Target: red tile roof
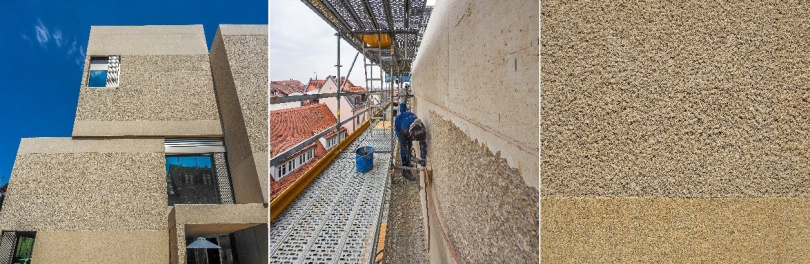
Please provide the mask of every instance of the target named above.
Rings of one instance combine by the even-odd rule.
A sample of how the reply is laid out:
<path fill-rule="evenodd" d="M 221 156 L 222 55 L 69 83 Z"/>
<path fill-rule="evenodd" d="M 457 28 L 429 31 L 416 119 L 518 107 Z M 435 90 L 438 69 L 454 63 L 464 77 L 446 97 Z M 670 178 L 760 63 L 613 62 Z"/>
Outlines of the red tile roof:
<path fill-rule="evenodd" d="M 314 90 L 318 90 L 325 84 L 326 80 L 324 80 L 310 79 L 309 83 L 308 83 L 306 88 L 306 92 L 309 92 Z"/>
<path fill-rule="evenodd" d="M 283 152 L 295 145 L 308 138 L 327 129 L 336 125 L 337 120 L 325 104 L 315 104 L 311 105 L 271 111 L 270 114 L 270 137 L 271 157 Z"/>
<path fill-rule="evenodd" d="M 288 95 L 292 93 L 304 93 L 306 88 L 300 81 L 296 80 L 283 80 L 279 81 L 271 81 L 271 95 L 284 96 Z"/>
<path fill-rule="evenodd" d="M 325 104 L 311 104 L 313 105 L 270 111 L 270 118 L 271 126 L 270 141 L 271 157 L 275 156 L 285 151 L 316 134 L 333 127 L 337 124 L 337 120 Z M 313 160 L 284 177 L 281 181 L 277 182 L 271 177 L 271 200 L 275 199 L 281 192 L 287 188 L 305 172 L 309 169 L 326 154 L 326 150 L 319 140 L 306 147 L 290 157 L 294 158 L 297 154 L 302 153 L 310 148 L 310 146 L 315 145 L 315 156 Z M 325 137 L 330 137 L 336 134 L 333 129 Z M 345 128 L 341 127 L 341 131 L 346 132 Z"/>

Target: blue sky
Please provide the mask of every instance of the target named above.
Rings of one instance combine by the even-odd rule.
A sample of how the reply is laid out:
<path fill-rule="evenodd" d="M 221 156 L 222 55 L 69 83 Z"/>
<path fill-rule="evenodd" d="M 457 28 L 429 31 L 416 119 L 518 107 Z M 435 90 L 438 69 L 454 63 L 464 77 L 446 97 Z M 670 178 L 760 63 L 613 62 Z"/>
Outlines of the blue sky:
<path fill-rule="evenodd" d="M 4 80 L 0 86 L 0 124 L 4 124 L 0 132 L 0 185 L 5 184 L 9 178 L 21 137 L 67 137 L 71 135 L 82 72 L 84 58 L 91 25 L 164 25 L 203 24 L 209 48 L 219 24 L 268 24 L 268 2 L 264 0 L 254 1 L 217 1 L 207 0 L 185 1 L 181 0 L 105 1 L 63 1 L 9 0 L 0 2 L 0 79 Z"/>

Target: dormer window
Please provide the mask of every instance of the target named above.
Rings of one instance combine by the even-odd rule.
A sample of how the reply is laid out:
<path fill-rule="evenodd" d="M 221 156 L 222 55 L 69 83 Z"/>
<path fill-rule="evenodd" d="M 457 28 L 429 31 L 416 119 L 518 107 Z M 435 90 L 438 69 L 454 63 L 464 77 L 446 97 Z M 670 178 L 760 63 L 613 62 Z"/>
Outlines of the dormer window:
<path fill-rule="evenodd" d="M 120 64 L 120 58 L 116 55 L 112 55 L 107 57 L 91 57 L 89 73 L 88 87 L 95 88 L 119 87 Z"/>

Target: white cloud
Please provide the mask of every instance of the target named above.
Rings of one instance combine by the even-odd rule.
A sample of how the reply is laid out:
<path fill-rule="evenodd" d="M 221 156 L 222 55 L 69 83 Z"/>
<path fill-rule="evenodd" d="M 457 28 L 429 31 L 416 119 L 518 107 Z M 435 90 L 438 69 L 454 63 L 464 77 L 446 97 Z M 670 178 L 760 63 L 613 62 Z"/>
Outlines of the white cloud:
<path fill-rule="evenodd" d="M 76 66 L 82 67 L 85 60 L 86 55 L 84 46 L 79 45 L 78 50 L 79 52 L 78 57 L 75 58 L 75 63 L 78 65 Z M 74 46 L 76 42 L 74 39 Z"/>
<path fill-rule="evenodd" d="M 44 25 L 40 19 L 37 19 L 39 25 L 35 25 L 36 37 L 37 40 L 42 47 L 46 47 L 46 46 L 49 41 L 49 32 L 48 28 Z"/>
<path fill-rule="evenodd" d="M 57 47 L 61 47 L 63 42 L 62 34 L 61 30 L 57 29 L 52 35 L 52 37 L 54 40 L 57 46 Z"/>
<path fill-rule="evenodd" d="M 77 42 L 74 40 L 71 45 L 70 49 L 67 51 L 68 55 L 72 55 L 76 52 L 77 48 Z"/>

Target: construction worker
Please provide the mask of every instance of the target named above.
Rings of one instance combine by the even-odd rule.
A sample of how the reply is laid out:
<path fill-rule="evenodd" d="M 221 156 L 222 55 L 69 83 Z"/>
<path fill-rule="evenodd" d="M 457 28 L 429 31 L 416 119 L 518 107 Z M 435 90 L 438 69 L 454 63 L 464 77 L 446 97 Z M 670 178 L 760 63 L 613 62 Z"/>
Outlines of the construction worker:
<path fill-rule="evenodd" d="M 405 103 L 401 101 L 400 105 L 400 112 L 395 119 L 395 127 L 396 135 L 398 139 L 400 148 L 400 155 L 402 163 L 402 166 L 409 166 L 412 143 L 415 140 L 419 141 L 421 159 L 417 162 L 425 167 L 425 158 L 427 153 L 426 146 L 427 148 L 426 137 L 426 131 L 425 127 L 415 114 L 409 111 Z M 402 176 L 412 181 L 416 179 L 409 170 L 403 170 Z"/>

